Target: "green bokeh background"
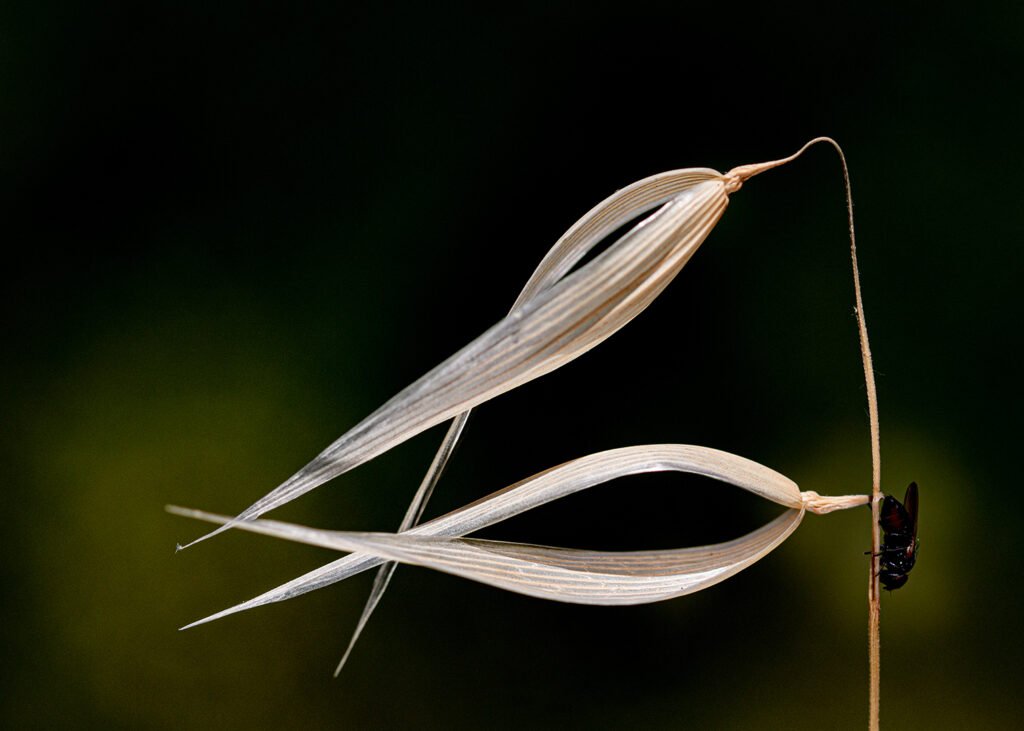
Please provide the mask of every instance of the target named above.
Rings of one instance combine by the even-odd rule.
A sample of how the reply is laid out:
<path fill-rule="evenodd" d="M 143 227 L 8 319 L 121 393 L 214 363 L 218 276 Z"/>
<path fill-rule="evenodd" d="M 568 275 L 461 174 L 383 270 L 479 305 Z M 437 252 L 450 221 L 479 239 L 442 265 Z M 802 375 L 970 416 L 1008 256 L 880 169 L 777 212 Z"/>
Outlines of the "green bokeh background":
<path fill-rule="evenodd" d="M 334 559 L 330 552 L 232 532 L 175 557 L 172 547 L 205 529 L 162 512 L 166 502 L 235 513 L 284 479 L 387 398 L 501 317 L 548 246 L 588 207 L 628 182 L 668 168 L 743 164 L 783 156 L 820 133 L 842 141 L 852 168 L 865 298 L 880 385 L 884 486 L 899 495 L 912 478 L 922 485 L 921 558 L 908 586 L 883 601 L 883 721 L 888 728 L 1008 728 L 1021 718 L 1022 616 L 1019 447 L 1022 121 L 1024 12 L 1014 3 L 945 9 L 933 3 L 861 4 L 861 10 L 692 8 L 680 3 L 520 3 L 501 16 L 474 7 L 136 3 L 7 5 L 0 9 L 0 191 L 5 245 L 0 455 L 5 477 L 0 725 L 9 728 L 863 728 L 867 715 L 865 510 L 811 518 L 769 558 L 713 590 L 658 605 L 612 609 L 549 604 L 419 569 L 402 568 L 341 679 L 330 677 L 369 589 L 370 575 L 181 634 L 174 629 Z M 871 483 L 867 423 L 852 304 L 841 179 L 834 153 L 819 147 L 794 164 L 749 182 L 693 261 L 648 311 L 596 351 L 479 409 L 429 512 L 438 514 L 553 464 L 601 449 L 652 442 L 696 443 L 758 459 L 821 493 L 863 492 Z M 758 526 L 775 511 L 751 496 L 680 476 L 652 475 L 606 485 L 488 531 L 489 536 L 612 549 L 682 546 L 727 539 Z M 275 513 L 275 517 L 338 529 L 393 530 L 442 433 L 438 427 Z"/>

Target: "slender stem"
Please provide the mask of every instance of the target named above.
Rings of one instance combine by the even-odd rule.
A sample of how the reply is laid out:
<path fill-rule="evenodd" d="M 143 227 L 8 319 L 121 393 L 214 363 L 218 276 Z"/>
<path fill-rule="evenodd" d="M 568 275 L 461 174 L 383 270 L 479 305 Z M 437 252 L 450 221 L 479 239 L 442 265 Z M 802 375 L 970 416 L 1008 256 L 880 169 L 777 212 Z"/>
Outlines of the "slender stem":
<path fill-rule="evenodd" d="M 845 158 L 839 146 L 833 143 L 841 158 L 846 189 L 856 310 L 868 404 L 871 442 L 872 466 L 872 558 L 870 565 L 868 600 L 869 606 L 869 729 L 875 731 L 879 730 L 880 694 L 880 588 L 879 582 L 880 566 L 880 511 L 881 489 L 879 418 L 876 387 L 867 327 L 863 306 L 854 228 L 851 184 Z"/>
<path fill-rule="evenodd" d="M 872 557 L 870 568 L 868 597 L 869 611 L 869 730 L 878 731 L 880 720 L 880 587 L 879 583 L 880 565 L 880 510 L 881 488 L 879 419 L 876 388 L 868 333 L 862 299 L 854 226 L 852 194 L 849 174 L 844 155 L 838 144 L 832 142 L 841 159 L 846 190 L 856 311 L 868 403 L 871 443 L 872 465 Z"/>
<path fill-rule="evenodd" d="M 823 142 L 832 145 L 840 156 L 846 192 L 851 256 L 855 297 L 855 307 L 866 387 L 869 415 L 872 463 L 872 558 L 870 565 L 868 600 L 869 610 L 869 730 L 879 730 L 880 688 L 880 520 L 881 483 L 879 420 L 876 387 L 867 327 L 864 314 L 856 246 L 851 183 L 847 164 L 841 147 L 832 138 L 820 137 L 810 141 L 791 157 L 764 163 L 737 167 L 725 175 L 730 192 L 738 189 L 748 179 L 762 172 L 794 160 L 813 144 Z"/>
<path fill-rule="evenodd" d="M 869 684 L 869 730 L 878 731 L 879 727 L 880 692 L 880 612 L 879 589 L 879 537 L 878 533 L 879 501 L 874 500 L 872 504 L 872 515 L 875 526 L 872 542 L 874 557 L 871 562 L 871 575 L 869 579 L 869 665 L 870 669 Z"/>

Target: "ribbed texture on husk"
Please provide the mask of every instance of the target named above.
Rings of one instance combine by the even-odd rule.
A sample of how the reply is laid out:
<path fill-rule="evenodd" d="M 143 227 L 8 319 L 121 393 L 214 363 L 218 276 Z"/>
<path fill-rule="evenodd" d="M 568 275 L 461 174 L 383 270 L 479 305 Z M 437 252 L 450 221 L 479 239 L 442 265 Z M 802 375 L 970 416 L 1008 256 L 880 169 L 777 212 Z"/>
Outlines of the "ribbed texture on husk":
<path fill-rule="evenodd" d="M 675 471 L 699 474 L 739 487 L 793 510 L 792 525 L 781 519 L 770 530 L 762 529 L 729 544 L 677 551 L 630 554 L 582 552 L 606 573 L 619 557 L 624 559 L 622 574 L 628 575 L 638 556 L 648 556 L 663 562 L 663 567 L 681 567 L 700 558 L 700 571 L 678 587 L 686 593 L 726 578 L 766 554 L 795 527 L 803 513 L 803 499 L 796 483 L 781 474 L 748 459 L 713 449 L 690 445 L 661 444 L 637 446 L 596 453 L 566 463 L 537 474 L 468 505 L 401 534 L 349 534 L 318 530 L 265 519 L 238 524 L 238 528 L 296 541 L 348 550 L 362 550 L 307 574 L 255 598 L 196 622 L 192 626 L 268 603 L 285 600 L 350 577 L 390 559 L 426 565 L 456 574 L 448 541 L 431 544 L 444 549 L 446 558 L 435 565 L 425 561 L 423 544 L 403 540 L 407 537 L 452 538 L 466 535 L 552 501 L 626 475 L 652 472 Z M 513 545 L 472 542 L 458 548 L 483 559 L 479 551 L 497 551 L 507 561 L 517 557 L 516 551 L 548 551 L 547 567 L 569 570 L 565 562 L 573 552 L 555 548 L 509 548 Z M 175 508 L 172 512 L 217 523 L 227 523 L 228 517 Z M 462 575 L 482 581 L 471 566 Z M 580 601 L 575 594 L 567 593 L 564 601 Z M 662 576 L 666 569 L 658 569 L 651 576 Z M 707 489 L 719 489 L 712 483 L 707 483 Z M 603 603 L 623 603 L 609 598 Z M 517 556 L 526 561 L 525 553 Z"/>
<path fill-rule="evenodd" d="M 428 428 L 555 369 L 601 343 L 647 307 L 679 272 L 719 220 L 728 203 L 723 177 L 713 169 L 690 169 L 657 175 L 637 183 L 605 200 L 572 228 L 545 258 L 510 314 L 457 353 L 406 388 L 333 443 L 304 468 L 209 536 L 280 506 L 384 452 Z M 603 236 L 640 213 L 658 205 L 662 206 L 590 262 L 570 274 L 564 274 Z"/>

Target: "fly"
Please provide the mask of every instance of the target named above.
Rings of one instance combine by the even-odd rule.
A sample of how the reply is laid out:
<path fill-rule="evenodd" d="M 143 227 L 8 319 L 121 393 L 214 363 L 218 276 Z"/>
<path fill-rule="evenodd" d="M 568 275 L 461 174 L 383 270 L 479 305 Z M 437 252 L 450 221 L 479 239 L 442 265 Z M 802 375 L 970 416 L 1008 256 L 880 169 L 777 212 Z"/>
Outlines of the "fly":
<path fill-rule="evenodd" d="M 885 495 L 882 503 L 879 523 L 883 533 L 882 545 L 880 549 L 880 569 L 879 578 L 884 588 L 890 591 L 900 588 L 907 582 L 909 573 L 915 564 L 919 543 L 917 539 L 918 513 L 919 509 L 918 488 L 916 482 L 912 482 L 908 487 L 902 504 L 892 495 Z"/>

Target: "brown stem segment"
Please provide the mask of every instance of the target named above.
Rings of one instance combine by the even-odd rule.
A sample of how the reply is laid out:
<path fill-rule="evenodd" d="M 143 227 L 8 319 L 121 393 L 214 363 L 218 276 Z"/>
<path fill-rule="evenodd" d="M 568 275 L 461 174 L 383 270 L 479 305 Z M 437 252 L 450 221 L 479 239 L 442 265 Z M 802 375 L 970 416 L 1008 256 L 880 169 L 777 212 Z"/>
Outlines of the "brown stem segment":
<path fill-rule="evenodd" d="M 842 149 L 832 138 L 820 137 L 811 140 L 791 156 L 773 161 L 736 167 L 726 174 L 726 190 L 730 194 L 740 188 L 746 180 L 760 173 L 795 160 L 809 147 L 820 142 L 831 144 L 839 155 L 843 172 L 846 193 L 851 256 L 855 297 L 855 312 L 857 320 L 868 403 L 872 461 L 872 558 L 870 568 L 868 599 L 869 609 L 869 730 L 879 730 L 880 688 L 880 515 L 881 489 L 879 420 L 876 388 L 867 328 L 863 308 L 854 226 L 852 192 L 848 169 Z"/>
<path fill-rule="evenodd" d="M 880 692 L 880 639 L 879 554 L 880 543 L 878 534 L 879 500 L 874 500 L 872 506 L 872 515 L 875 527 L 872 543 L 874 557 L 871 562 L 871 574 L 869 581 L 869 730 L 878 731 L 879 727 Z"/>
<path fill-rule="evenodd" d="M 871 352 L 863 306 L 855 239 L 851 185 L 845 158 L 839 146 L 833 142 L 841 158 L 847 195 L 852 267 L 855 292 L 856 310 L 869 413 L 872 462 L 872 558 L 870 565 L 868 600 L 869 606 L 869 730 L 875 731 L 879 730 L 880 700 L 880 505 L 881 498 L 880 445 L 880 434 L 877 396 Z"/>
<path fill-rule="evenodd" d="M 851 184 L 845 157 L 840 147 L 833 140 L 828 140 L 836 148 L 841 160 L 846 190 L 852 266 L 857 319 L 868 403 L 872 461 L 872 559 L 870 563 L 869 589 L 868 593 L 869 613 L 869 730 L 875 731 L 879 730 L 880 702 L 880 523 L 881 480 L 880 463 L 880 434 L 877 395 L 870 346 L 863 305 L 855 238 Z"/>

